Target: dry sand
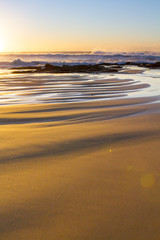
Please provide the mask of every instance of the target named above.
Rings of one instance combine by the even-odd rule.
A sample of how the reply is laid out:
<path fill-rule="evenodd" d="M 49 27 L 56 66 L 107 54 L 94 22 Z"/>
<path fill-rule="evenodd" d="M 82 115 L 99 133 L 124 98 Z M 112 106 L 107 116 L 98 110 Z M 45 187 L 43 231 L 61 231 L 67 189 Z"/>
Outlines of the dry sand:
<path fill-rule="evenodd" d="M 6 240 L 160 240 L 160 120 L 160 103 L 152 103 L 153 98 L 134 99 L 101 101 L 86 103 L 79 103 L 8 106 L 0 108 L 0 187 L 0 240 Z"/>

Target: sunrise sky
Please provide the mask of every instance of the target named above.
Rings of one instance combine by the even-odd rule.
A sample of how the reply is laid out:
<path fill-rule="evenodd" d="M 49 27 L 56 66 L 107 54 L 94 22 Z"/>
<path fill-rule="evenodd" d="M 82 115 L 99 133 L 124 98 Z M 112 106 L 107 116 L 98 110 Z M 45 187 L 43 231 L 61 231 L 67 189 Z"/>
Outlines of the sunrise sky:
<path fill-rule="evenodd" d="M 6 0 L 2 2 L 1 0 L 0 7 L 0 51 L 8 52 L 35 51 L 89 51 L 93 49 L 112 51 L 160 51 L 160 17 L 159 13 L 160 7 L 160 1 L 158 0 L 100 0 L 26 0 Z"/>

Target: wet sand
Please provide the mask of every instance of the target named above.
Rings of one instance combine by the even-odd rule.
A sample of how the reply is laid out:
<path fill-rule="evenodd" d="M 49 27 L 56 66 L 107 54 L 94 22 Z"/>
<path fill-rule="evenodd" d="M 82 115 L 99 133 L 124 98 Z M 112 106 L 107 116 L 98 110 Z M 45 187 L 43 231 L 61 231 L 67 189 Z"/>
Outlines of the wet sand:
<path fill-rule="evenodd" d="M 0 107 L 0 190 L 0 240 L 6 240 L 107 240 L 148 240 L 152 239 L 159 240 L 160 204 L 160 104 L 158 95 L 149 97 L 114 99 L 83 102 L 74 102 L 65 103 L 6 105 Z M 126 91 L 125 80 L 123 87 L 119 81 L 121 91 Z"/>
<path fill-rule="evenodd" d="M 32 104 L 33 103 L 37 104 L 52 103 L 80 102 L 95 101 L 128 97 L 128 94 L 134 94 L 139 91 L 142 93 L 151 86 L 147 78 L 148 76 L 144 75 L 143 78 L 141 73 L 136 76 L 140 78 L 134 79 L 137 74 L 126 74 L 126 72 L 131 70 L 125 70 L 125 73 L 113 74 L 51 74 L 47 73 L 35 74 L 10 74 L 10 73 L 0 77 L 0 104 L 3 105 L 28 104 Z M 145 96 L 151 95 L 148 92 Z M 153 70 L 151 70 L 151 75 Z"/>

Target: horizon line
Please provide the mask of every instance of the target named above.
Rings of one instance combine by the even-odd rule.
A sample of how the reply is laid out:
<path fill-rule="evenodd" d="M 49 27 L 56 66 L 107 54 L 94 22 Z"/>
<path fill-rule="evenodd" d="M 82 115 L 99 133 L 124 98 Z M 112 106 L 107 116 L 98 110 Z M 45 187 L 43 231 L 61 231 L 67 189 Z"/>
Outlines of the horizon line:
<path fill-rule="evenodd" d="M 11 53 L 11 54 L 15 53 L 14 54 L 22 53 L 26 54 L 24 53 L 90 53 L 94 52 L 93 53 L 99 52 L 106 53 L 104 52 L 112 53 L 116 52 L 114 53 L 160 53 L 160 50 L 156 51 L 149 50 L 141 51 L 115 51 L 99 50 L 98 49 L 94 51 L 92 50 L 85 51 L 81 50 L 63 50 L 57 51 L 59 50 L 53 51 L 2 51 L 1 50 L 0 55 L 3 54 L 7 54 Z"/>

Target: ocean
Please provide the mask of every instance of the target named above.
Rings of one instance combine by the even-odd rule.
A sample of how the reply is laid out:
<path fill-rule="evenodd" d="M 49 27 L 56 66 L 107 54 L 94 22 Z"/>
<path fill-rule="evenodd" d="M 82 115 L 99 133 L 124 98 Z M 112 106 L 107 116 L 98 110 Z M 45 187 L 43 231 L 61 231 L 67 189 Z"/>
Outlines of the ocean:
<path fill-rule="evenodd" d="M 97 51 L 91 52 L 65 52 L 43 53 L 0 53 L 0 105 L 34 104 L 72 103 L 79 102 L 85 102 L 105 100 L 137 98 L 146 98 L 150 97 L 150 101 L 156 101 L 159 99 L 160 87 L 160 69 L 150 69 L 133 66 L 125 66 L 117 73 L 109 73 L 89 74 L 85 73 L 81 74 L 71 74 L 35 73 L 12 74 L 12 70 L 9 69 L 13 67 L 34 66 L 42 66 L 48 63 L 56 65 L 71 64 L 69 65 L 80 64 L 92 64 L 106 62 L 106 63 L 145 62 L 155 62 L 160 61 L 160 54 L 156 53 L 110 53 Z"/>
<path fill-rule="evenodd" d="M 93 51 L 91 52 L 63 52 L 41 53 L 0 53 L 0 68 L 9 68 L 15 66 L 30 66 L 45 65 L 46 63 L 50 63 L 56 65 L 60 65 L 67 64 L 71 65 L 80 64 L 91 64 L 104 63 L 102 62 L 109 63 L 121 63 L 130 62 L 141 63 L 145 62 L 152 63 L 159 61 L 160 61 L 160 53 L 146 52 L 120 52 L 122 53 L 112 52 Z"/>

